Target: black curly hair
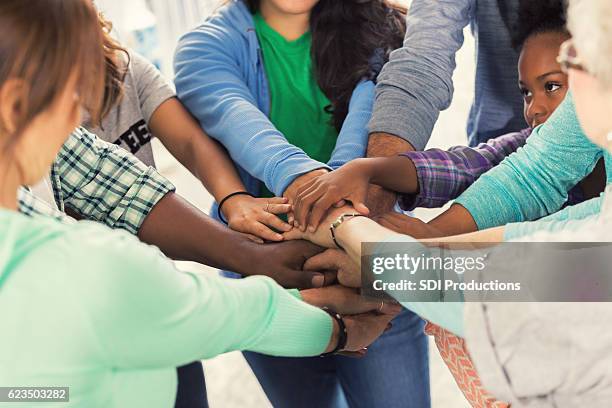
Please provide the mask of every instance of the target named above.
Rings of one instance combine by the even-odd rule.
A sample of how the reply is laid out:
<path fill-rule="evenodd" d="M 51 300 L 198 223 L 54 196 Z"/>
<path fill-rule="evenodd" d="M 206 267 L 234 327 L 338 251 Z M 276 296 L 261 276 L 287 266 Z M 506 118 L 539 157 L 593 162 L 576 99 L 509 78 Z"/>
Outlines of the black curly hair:
<path fill-rule="evenodd" d="M 552 32 L 569 35 L 566 25 L 566 5 L 564 0 L 519 0 L 519 5 L 517 15 L 512 19 L 508 14 L 507 7 L 502 7 L 505 0 L 498 0 L 503 14 L 506 13 L 505 20 L 511 34 L 512 46 L 519 51 L 529 37 L 539 34 Z"/>

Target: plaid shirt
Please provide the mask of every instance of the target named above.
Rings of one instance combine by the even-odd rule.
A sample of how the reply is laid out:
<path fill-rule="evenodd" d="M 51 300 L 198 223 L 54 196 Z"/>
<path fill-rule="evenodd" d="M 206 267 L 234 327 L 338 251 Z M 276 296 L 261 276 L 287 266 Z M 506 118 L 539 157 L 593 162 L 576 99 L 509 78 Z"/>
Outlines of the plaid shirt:
<path fill-rule="evenodd" d="M 490 140 L 475 147 L 459 146 L 453 147 L 448 150 L 434 149 L 419 152 L 413 151 L 402 154 L 412 160 L 416 168 L 419 190 L 419 194 L 405 194 L 400 196 L 399 203 L 403 210 L 412 210 L 418 207 L 437 208 L 456 198 L 478 179 L 478 177 L 497 165 L 520 147 L 524 145 L 533 130 L 529 128 L 521 131 L 507 134 Z M 583 201 L 582 190 L 577 186 L 569 192 L 568 205 Z"/>
<path fill-rule="evenodd" d="M 136 235 L 146 217 L 157 203 L 169 192 L 174 191 L 174 186 L 153 168 L 145 166 L 140 160 L 118 146 L 102 141 L 81 127 L 74 132 L 63 146 L 51 169 L 51 179 L 55 200 L 60 212 L 56 210 L 24 188 L 20 189 L 18 197 L 20 211 L 27 215 L 40 214 L 68 222 L 72 220 L 62 213 L 68 208 L 87 219 L 101 222 L 112 228 L 122 228 Z"/>

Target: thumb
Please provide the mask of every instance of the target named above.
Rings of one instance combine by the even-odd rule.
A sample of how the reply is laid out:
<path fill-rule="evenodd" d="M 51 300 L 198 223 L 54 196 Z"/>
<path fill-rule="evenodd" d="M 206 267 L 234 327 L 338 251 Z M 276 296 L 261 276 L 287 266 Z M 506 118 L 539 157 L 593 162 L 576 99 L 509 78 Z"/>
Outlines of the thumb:
<path fill-rule="evenodd" d="M 292 286 L 296 288 L 301 289 L 320 288 L 324 286 L 326 277 L 323 273 L 307 271 L 296 270 L 292 272 L 292 275 L 296 277 L 296 280 Z"/>
<path fill-rule="evenodd" d="M 349 197 L 349 201 L 350 200 L 352 204 L 354 209 L 358 212 L 363 215 L 369 215 L 370 211 L 368 207 L 365 204 L 365 194 L 359 194 L 355 193 L 350 195 Z"/>
<path fill-rule="evenodd" d="M 340 260 L 342 255 L 340 250 L 334 249 L 328 249 L 323 252 L 310 258 L 305 262 L 304 266 L 304 270 L 316 271 L 327 270 L 336 270 L 340 268 Z"/>
<path fill-rule="evenodd" d="M 289 231 L 282 234 L 285 241 L 286 240 L 297 240 L 304 239 L 304 235 L 306 235 L 298 228 L 294 228 Z"/>

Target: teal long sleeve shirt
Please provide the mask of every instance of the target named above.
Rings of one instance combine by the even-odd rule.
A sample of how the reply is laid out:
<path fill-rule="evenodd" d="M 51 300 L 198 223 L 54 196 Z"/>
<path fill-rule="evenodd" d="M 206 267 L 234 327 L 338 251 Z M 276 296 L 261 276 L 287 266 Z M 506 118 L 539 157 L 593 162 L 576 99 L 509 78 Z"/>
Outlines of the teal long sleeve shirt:
<path fill-rule="evenodd" d="M 133 236 L 124 231 L 114 231 L 95 223 L 64 224 L 48 218 L 30 217 L 0 209 L 0 320 L 2 327 L 0 338 L 0 383 L 4 386 L 70 386 L 70 407 L 170 407 L 174 403 L 176 391 L 176 367 L 198 359 L 203 359 L 234 350 L 249 350 L 279 356 L 313 356 L 323 352 L 331 336 L 332 322 L 327 313 L 304 303 L 293 293 L 283 289 L 266 276 L 234 280 L 205 275 L 179 272 L 156 248 L 142 244 Z"/>
<path fill-rule="evenodd" d="M 567 192 L 592 171 L 599 158 L 603 155 L 605 160 L 608 180 L 612 180 L 612 156 L 591 142 L 584 133 L 577 119 L 571 94 L 570 93 L 546 123 L 536 128 L 524 147 L 519 149 L 496 167 L 480 177 L 475 183 L 455 201 L 466 208 L 474 219 L 480 230 L 505 224 L 535 220 L 558 211 L 567 199 Z M 597 201 L 590 200 L 577 210 L 573 209 L 561 216 L 571 215 L 581 217 L 597 211 Z M 552 220 L 540 220 L 544 223 Z"/>

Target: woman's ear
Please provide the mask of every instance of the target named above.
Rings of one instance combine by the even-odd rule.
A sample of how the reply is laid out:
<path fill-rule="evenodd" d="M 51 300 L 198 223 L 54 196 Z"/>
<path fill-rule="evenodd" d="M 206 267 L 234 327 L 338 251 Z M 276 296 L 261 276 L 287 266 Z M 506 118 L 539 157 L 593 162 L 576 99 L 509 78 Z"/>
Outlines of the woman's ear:
<path fill-rule="evenodd" d="M 0 88 L 0 127 L 6 134 L 12 134 L 16 131 L 20 121 L 27 109 L 27 99 L 26 101 L 27 88 L 26 83 L 20 79 L 8 79 Z"/>

